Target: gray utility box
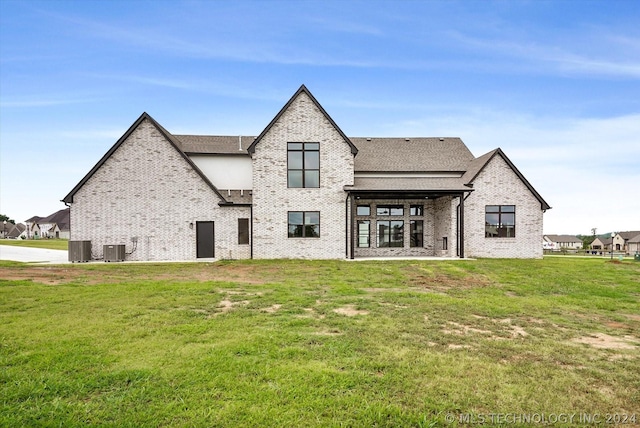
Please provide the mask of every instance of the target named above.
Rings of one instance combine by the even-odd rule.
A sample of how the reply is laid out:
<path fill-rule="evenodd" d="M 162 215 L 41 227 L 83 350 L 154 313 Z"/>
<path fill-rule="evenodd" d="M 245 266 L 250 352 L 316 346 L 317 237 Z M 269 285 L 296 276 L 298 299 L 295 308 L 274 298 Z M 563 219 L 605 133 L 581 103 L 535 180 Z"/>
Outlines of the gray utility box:
<path fill-rule="evenodd" d="M 125 260 L 125 245 L 103 245 L 103 254 L 105 262 L 119 262 Z"/>
<path fill-rule="evenodd" d="M 68 260 L 73 263 L 74 262 L 89 262 L 91 259 L 91 241 L 69 241 L 68 246 Z"/>

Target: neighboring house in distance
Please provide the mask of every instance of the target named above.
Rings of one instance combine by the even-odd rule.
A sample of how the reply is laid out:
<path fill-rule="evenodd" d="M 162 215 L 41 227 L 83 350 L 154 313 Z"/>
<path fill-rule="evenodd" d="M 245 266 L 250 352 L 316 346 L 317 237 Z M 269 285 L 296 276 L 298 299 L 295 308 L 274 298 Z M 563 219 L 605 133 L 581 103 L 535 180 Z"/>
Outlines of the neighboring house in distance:
<path fill-rule="evenodd" d="M 29 239 L 40 238 L 40 228 L 37 223 L 44 217 L 37 216 L 33 216 L 25 221 L 26 229 L 26 238 Z"/>
<path fill-rule="evenodd" d="M 19 223 L 17 224 L 12 224 L 10 225 L 11 227 L 7 229 L 7 233 L 6 237 L 10 239 L 15 239 L 22 238 L 26 233 L 26 227 L 23 223 Z M 6 225 L 9 226 L 9 224 Z"/>
<path fill-rule="evenodd" d="M 549 249 L 555 250 L 566 249 L 581 249 L 583 244 L 581 239 L 573 235 L 544 235 L 544 248 Z"/>
<path fill-rule="evenodd" d="M 631 238 L 627 241 L 627 251 L 628 253 L 634 255 L 632 254 L 640 253 L 640 233 L 638 233 L 635 237 Z"/>
<path fill-rule="evenodd" d="M 56 238 L 69 239 L 70 231 L 70 209 L 66 208 L 58 211 L 46 217 L 42 218 L 38 221 L 43 235 L 50 238 Z"/>
<path fill-rule="evenodd" d="M 590 245 L 590 249 L 592 250 L 601 251 L 605 249 L 604 243 L 602 239 L 604 239 L 605 238 L 596 237 L 592 242 Z"/>
<path fill-rule="evenodd" d="M 631 240 L 635 238 L 639 235 L 640 235 L 640 231 L 626 231 L 624 232 L 619 232 L 620 237 L 624 240 L 623 249 L 624 253 L 633 254 L 636 252 L 632 251 L 629 244 Z"/>
<path fill-rule="evenodd" d="M 383 256 L 500 257 L 541 258 L 543 214 L 550 207 L 500 148 L 476 158 L 459 138 L 348 138 L 303 84 L 257 137 L 173 135 L 144 112 L 63 200 L 71 209 L 71 241 L 91 241 L 95 254 L 100 254 L 104 245 L 127 245 L 128 260 L 182 260 L 226 258 L 299 258 L 332 259 Z"/>
<path fill-rule="evenodd" d="M 613 245 L 613 251 L 623 251 L 624 249 L 625 240 L 621 236 L 619 233 L 616 233 L 614 237 L 597 237 L 592 243 L 590 247 L 592 250 L 607 251 L 611 251 Z"/>
<path fill-rule="evenodd" d="M 54 238 L 69 239 L 70 231 L 70 209 L 66 208 L 58 211 L 46 217 L 35 216 L 25 221 L 26 225 L 26 232 L 25 234 L 27 239 L 50 238 Z"/>

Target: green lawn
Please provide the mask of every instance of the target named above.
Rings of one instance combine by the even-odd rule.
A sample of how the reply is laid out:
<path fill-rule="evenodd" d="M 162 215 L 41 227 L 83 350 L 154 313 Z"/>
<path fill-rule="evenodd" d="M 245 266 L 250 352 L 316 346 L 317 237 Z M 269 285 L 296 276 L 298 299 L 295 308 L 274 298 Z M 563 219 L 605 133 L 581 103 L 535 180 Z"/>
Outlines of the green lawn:
<path fill-rule="evenodd" d="M 68 240 L 64 239 L 47 239 L 27 240 L 15 239 L 17 240 L 9 239 L 0 239 L 0 245 L 23 246 L 23 247 L 40 248 L 60 250 L 68 250 Z"/>
<path fill-rule="evenodd" d="M 460 426 L 466 414 L 621 414 L 640 422 L 640 262 L 612 263 L 606 260 L 553 258 L 542 260 L 411 261 L 244 261 L 178 264 L 97 264 L 38 266 L 0 261 L 0 412 L 0 426 L 196 426 L 283 427 Z"/>

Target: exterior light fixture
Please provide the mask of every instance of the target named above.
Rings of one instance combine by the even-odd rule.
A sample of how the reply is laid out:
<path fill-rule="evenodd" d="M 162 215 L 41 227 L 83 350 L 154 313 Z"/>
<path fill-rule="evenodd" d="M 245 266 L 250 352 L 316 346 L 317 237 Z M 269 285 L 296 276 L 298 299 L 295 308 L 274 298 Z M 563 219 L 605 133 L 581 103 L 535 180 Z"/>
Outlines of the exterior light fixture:
<path fill-rule="evenodd" d="M 611 235 L 612 240 L 611 245 L 611 260 L 613 260 L 614 242 L 614 238 L 616 234 L 615 232 L 612 232 Z"/>

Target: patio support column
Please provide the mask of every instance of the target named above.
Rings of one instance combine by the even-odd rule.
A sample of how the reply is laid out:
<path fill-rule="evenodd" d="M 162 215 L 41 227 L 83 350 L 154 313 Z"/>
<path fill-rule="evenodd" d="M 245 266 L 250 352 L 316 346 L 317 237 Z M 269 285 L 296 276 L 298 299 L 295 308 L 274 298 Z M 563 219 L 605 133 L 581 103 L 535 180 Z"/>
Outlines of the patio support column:
<path fill-rule="evenodd" d="M 459 197 L 460 198 L 459 211 L 459 254 L 460 258 L 465 258 L 464 251 L 464 197 L 464 193 L 461 193 Z"/>
<path fill-rule="evenodd" d="M 350 211 L 350 249 L 350 259 L 355 259 L 355 248 L 354 250 L 355 242 L 355 236 L 354 238 L 355 230 L 355 202 L 353 194 L 351 194 L 350 197 L 351 210 Z"/>

